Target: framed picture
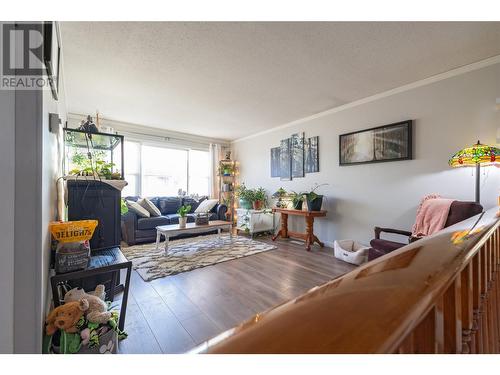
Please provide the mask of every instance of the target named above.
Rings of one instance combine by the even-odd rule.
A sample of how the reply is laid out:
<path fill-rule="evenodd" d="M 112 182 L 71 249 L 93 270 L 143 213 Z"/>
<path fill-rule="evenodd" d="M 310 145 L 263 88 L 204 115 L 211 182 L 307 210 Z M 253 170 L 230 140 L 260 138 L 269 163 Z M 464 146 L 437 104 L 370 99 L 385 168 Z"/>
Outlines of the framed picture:
<path fill-rule="evenodd" d="M 50 83 L 52 94 L 54 99 L 58 101 L 59 85 L 60 52 L 61 48 L 60 37 L 58 22 L 45 22 L 43 28 L 43 36 L 44 44 L 43 48 L 44 62 L 47 72 L 48 79 Z"/>
<path fill-rule="evenodd" d="M 412 151 L 412 120 L 400 122 L 364 130 L 340 135 L 339 138 L 339 165 L 343 166 L 368 163 L 404 160 L 409 160 L 413 158 Z"/>
<path fill-rule="evenodd" d="M 279 177 L 281 176 L 280 171 L 280 147 L 274 147 L 276 148 L 271 148 L 271 177 Z"/>
<path fill-rule="evenodd" d="M 280 176 L 281 180 L 291 180 L 292 176 L 291 171 L 292 173 L 291 166 L 291 145 L 290 138 L 281 140 L 280 147 Z"/>
<path fill-rule="evenodd" d="M 305 145 L 305 173 L 312 173 L 319 172 L 319 136 L 314 136 L 316 137 L 311 137 L 306 140 Z"/>
<path fill-rule="evenodd" d="M 291 143 L 291 150 L 292 176 L 293 178 L 298 177 L 304 177 L 304 132 L 299 134 L 293 134 L 290 139 Z"/>

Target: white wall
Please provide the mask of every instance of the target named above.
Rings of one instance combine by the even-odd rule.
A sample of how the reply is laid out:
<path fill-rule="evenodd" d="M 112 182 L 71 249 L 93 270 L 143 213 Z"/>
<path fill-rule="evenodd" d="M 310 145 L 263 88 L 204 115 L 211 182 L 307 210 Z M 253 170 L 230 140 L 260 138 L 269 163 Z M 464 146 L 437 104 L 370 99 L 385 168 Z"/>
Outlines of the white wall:
<path fill-rule="evenodd" d="M 41 263 L 42 246 L 40 240 L 41 228 L 41 194 L 42 162 L 41 154 L 42 146 L 42 122 L 41 118 L 42 108 L 42 92 L 35 90 L 16 90 L 15 111 L 15 193 L 14 224 L 14 353 L 38 353 L 40 349 L 43 305 L 41 301 L 40 287 L 42 270 Z"/>
<path fill-rule="evenodd" d="M 42 311 L 42 319 L 44 320 L 47 313 L 48 304 L 52 297 L 48 281 L 50 261 L 51 243 L 51 235 L 48 229 L 49 223 L 58 219 L 58 190 L 57 181 L 62 175 L 63 141 L 63 134 L 62 130 L 67 118 L 65 88 L 64 84 L 63 57 L 61 52 L 61 64 L 59 80 L 60 84 L 58 96 L 58 100 L 54 99 L 50 90 L 44 90 L 43 95 L 42 120 L 42 181 L 41 192 L 42 212 L 41 223 L 42 229 L 40 242 L 42 247 L 41 252 L 42 275 L 40 288 L 41 300 L 45 307 Z M 49 113 L 57 113 L 61 120 L 57 133 L 49 131 Z"/>
<path fill-rule="evenodd" d="M 328 218 L 316 220 L 315 228 L 319 238 L 330 244 L 336 239 L 353 238 L 368 243 L 373 236 L 373 226 L 377 225 L 410 230 L 415 218 L 416 208 L 421 198 L 428 193 L 439 193 L 444 196 L 464 200 L 474 200 L 474 179 L 471 169 L 460 168 L 454 169 L 449 168 L 447 162 L 454 152 L 479 140 L 484 143 L 496 144 L 496 130 L 500 125 L 500 115 L 495 110 L 495 100 L 500 97 L 500 64 L 490 66 L 446 79 L 313 119 L 302 122 L 251 138 L 233 143 L 234 156 L 240 163 L 240 182 L 245 182 L 248 187 L 262 186 L 271 193 L 281 186 L 288 190 L 298 191 L 308 189 L 315 184 L 330 184 L 317 192 L 327 195 L 323 208 L 328 210 Z M 339 134 L 391 123 L 409 119 L 414 119 L 414 160 L 339 167 L 338 162 Z M 270 148 L 279 146 L 280 141 L 299 131 L 304 131 L 306 137 L 319 136 L 320 150 L 320 172 L 290 181 L 282 181 L 278 178 L 270 178 Z M 485 175 L 481 177 L 481 202 L 485 208 L 495 206 L 499 193 L 500 169 L 489 167 L 484 169 Z M 303 223 L 294 218 L 292 222 L 293 229 L 303 229 Z"/>
<path fill-rule="evenodd" d="M 0 91 L 0 191 L 2 198 L 0 206 L 0 353 L 40 353 L 48 295 L 47 290 L 50 253 L 50 237 L 48 231 L 48 223 L 56 218 L 56 191 L 55 184 L 61 167 L 59 148 L 61 135 L 49 132 L 49 112 L 59 112 L 65 120 L 64 89 L 63 80 L 61 76 L 61 100 L 55 101 L 49 91 L 30 90 Z M 22 50 L 19 43 L 16 48 Z"/>
<path fill-rule="evenodd" d="M 15 122 L 15 92 L 0 90 L 0 177 L 0 192 L 2 199 L 0 199 L 0 299 L 0 353 L 11 353 L 13 350 L 13 328 L 14 298 L 14 219 L 13 221 L 14 209 L 15 187 L 14 181 L 15 175 L 15 166 L 14 162 L 15 158 L 15 132 L 14 128 Z"/>

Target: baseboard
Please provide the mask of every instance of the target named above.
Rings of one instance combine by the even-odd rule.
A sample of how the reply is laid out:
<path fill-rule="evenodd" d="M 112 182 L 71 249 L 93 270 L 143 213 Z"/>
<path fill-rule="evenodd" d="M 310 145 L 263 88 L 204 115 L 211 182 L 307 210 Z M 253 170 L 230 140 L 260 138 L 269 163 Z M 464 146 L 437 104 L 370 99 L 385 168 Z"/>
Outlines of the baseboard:
<path fill-rule="evenodd" d="M 298 239 L 293 238 L 288 240 L 292 243 L 303 245 L 305 242 L 304 240 Z M 324 244 L 326 248 L 331 248 L 332 250 L 334 246 L 334 242 L 332 241 L 323 241 Z M 318 246 L 315 242 L 315 245 L 313 246 Z"/>
<path fill-rule="evenodd" d="M 334 246 L 334 242 L 332 241 L 324 241 L 325 246 L 333 249 Z"/>

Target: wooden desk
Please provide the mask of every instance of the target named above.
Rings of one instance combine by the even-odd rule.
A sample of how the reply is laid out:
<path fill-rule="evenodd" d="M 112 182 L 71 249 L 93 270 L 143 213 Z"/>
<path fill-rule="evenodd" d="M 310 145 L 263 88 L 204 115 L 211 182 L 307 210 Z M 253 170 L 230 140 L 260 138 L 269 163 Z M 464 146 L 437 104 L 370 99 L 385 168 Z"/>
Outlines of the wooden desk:
<path fill-rule="evenodd" d="M 324 247 L 324 243 L 319 240 L 314 234 L 313 226 L 315 217 L 325 217 L 327 212 L 326 210 L 318 211 L 306 211 L 291 209 L 277 208 L 273 208 L 273 213 L 277 212 L 281 214 L 281 228 L 279 231 L 272 239 L 274 241 L 279 237 L 285 238 L 289 238 L 289 237 L 302 239 L 306 241 L 306 249 L 308 252 L 315 241 L 322 247 Z M 288 230 L 288 215 L 301 216 L 305 217 L 306 225 L 306 233 L 301 233 L 293 232 Z"/>

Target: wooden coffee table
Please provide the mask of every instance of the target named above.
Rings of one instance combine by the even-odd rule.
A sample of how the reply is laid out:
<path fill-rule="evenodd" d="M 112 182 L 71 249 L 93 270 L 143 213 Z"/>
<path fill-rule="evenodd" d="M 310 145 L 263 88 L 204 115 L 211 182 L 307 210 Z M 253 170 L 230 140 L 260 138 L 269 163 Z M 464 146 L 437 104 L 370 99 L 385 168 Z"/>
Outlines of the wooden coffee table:
<path fill-rule="evenodd" d="M 232 223 L 230 222 L 218 220 L 210 221 L 208 225 L 197 225 L 194 223 L 187 223 L 185 228 L 179 228 L 179 224 L 159 226 L 156 227 L 157 232 L 156 243 L 156 249 L 158 249 L 160 241 L 162 234 L 165 238 L 165 246 L 164 244 L 165 253 L 168 253 L 169 238 L 182 234 L 188 234 L 203 233 L 210 232 L 216 229 L 220 238 L 222 229 L 228 229 L 231 239 L 232 237 Z"/>

